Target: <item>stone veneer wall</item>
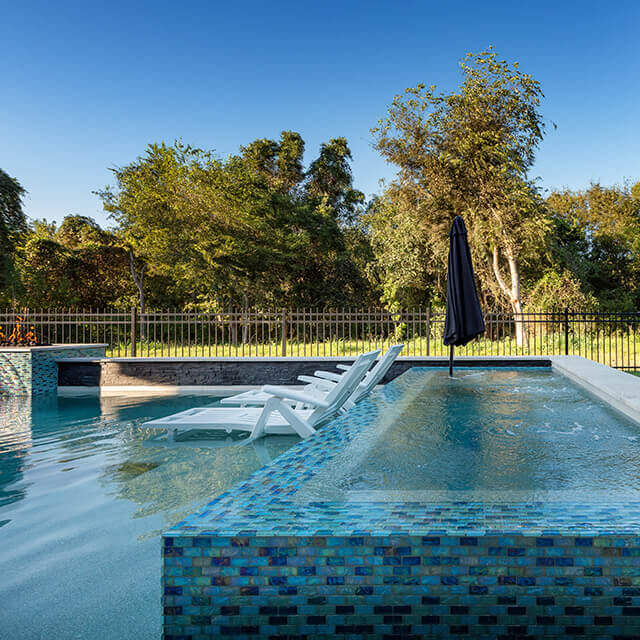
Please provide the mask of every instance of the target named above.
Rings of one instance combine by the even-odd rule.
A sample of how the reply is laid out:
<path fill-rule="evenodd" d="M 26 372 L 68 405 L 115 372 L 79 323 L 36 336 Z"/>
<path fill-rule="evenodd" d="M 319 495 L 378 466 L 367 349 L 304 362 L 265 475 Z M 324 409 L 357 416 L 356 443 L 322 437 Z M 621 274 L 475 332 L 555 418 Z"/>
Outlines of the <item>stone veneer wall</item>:
<path fill-rule="evenodd" d="M 332 535 L 255 537 L 249 535 L 164 537 L 164 640 L 191 640 L 222 637 L 333 638 L 535 638 L 563 637 L 640 638 L 640 537 L 632 535 L 571 536 L 550 534 L 537 536 L 507 535 L 455 536 L 363 535 L 341 536 Z"/>
<path fill-rule="evenodd" d="M 46 393 L 57 390 L 58 378 L 58 366 L 57 361 L 74 357 L 104 357 L 106 345 L 80 345 L 72 347 L 18 349 L 6 348 L 0 348 L 0 395 L 28 395 Z"/>
<path fill-rule="evenodd" d="M 233 385 L 298 384 L 297 376 L 302 375 L 312 375 L 317 369 L 334 370 L 338 363 L 351 364 L 354 358 L 274 358 L 270 359 L 238 358 L 191 358 L 183 359 L 140 358 L 136 359 L 110 359 L 99 361 L 76 361 L 59 364 L 59 385 L 64 386 L 115 386 L 136 385 L 205 386 L 212 385 L 229 386 Z M 394 363 L 381 383 L 387 383 L 414 366 L 447 366 L 446 358 L 422 358 L 402 357 Z M 458 366 L 514 366 L 514 360 L 507 358 L 481 358 L 465 359 L 456 359 Z M 517 361 L 517 366 L 551 366 L 549 358 L 522 358 Z"/>

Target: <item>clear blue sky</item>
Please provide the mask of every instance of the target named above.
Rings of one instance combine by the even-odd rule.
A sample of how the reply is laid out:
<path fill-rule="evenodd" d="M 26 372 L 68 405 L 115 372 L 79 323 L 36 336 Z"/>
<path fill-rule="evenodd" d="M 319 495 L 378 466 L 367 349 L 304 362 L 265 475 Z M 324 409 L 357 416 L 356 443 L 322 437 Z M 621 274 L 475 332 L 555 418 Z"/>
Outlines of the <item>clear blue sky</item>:
<path fill-rule="evenodd" d="M 27 187 L 26 212 L 31 217 L 60 220 L 67 213 L 90 215 L 103 224 L 107 221 L 92 191 L 111 182 L 109 167 L 126 164 L 144 151 L 148 142 L 178 139 L 226 155 L 257 137 L 277 137 L 283 128 L 298 131 L 307 142 L 307 160 L 316 154 L 320 143 L 336 136 L 347 136 L 353 152 L 356 185 L 368 194 L 377 191 L 379 179 L 394 174 L 372 148 L 369 132 L 397 92 L 421 82 L 452 90 L 459 82 L 457 62 L 467 52 L 491 46 L 541 82 L 546 96 L 543 106 L 545 117 L 559 125 L 542 144 L 535 171 L 546 187 L 583 188 L 591 179 L 611 183 L 640 178 L 640 46 L 640 3 L 636 1 L 582 2 L 358 2 L 75 2 L 14 2 L 3 5 L 0 33 L 0 166 Z"/>

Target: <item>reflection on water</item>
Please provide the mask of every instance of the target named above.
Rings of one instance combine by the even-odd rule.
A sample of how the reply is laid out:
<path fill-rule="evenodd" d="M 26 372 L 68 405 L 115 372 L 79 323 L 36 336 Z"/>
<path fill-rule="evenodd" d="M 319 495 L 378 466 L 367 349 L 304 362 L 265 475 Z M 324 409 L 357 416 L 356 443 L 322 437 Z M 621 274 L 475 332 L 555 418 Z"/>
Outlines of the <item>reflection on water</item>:
<path fill-rule="evenodd" d="M 492 502 L 548 501 L 591 502 L 640 499 L 640 425 L 621 415 L 563 377 L 548 370 L 459 370 L 451 380 L 445 371 L 430 371 L 414 378 L 404 395 L 406 402 L 399 415 L 391 423 L 380 416 L 361 441 L 356 441 L 338 456 L 299 493 L 298 499 L 447 501 L 454 500 L 482 500 Z"/>
<path fill-rule="evenodd" d="M 0 400 L 0 573 L 0 597 L 11 618 L 1 629 L 8 637 L 159 638 L 161 625 L 159 533 L 300 441 L 294 437 L 270 437 L 257 444 L 241 444 L 226 436 L 169 445 L 153 439 L 158 433 L 141 427 L 142 422 L 194 407 L 215 404 L 218 399 L 201 395 L 170 397 L 59 397 L 52 395 Z M 33 616 L 33 602 L 38 602 L 39 616 Z"/>
<path fill-rule="evenodd" d="M 0 401 L 2 408 L 0 418 L 0 508 L 4 505 L 19 500 L 24 497 L 25 489 L 13 485 L 22 478 L 22 472 L 26 455 L 32 444 L 31 426 L 32 422 L 32 398 L 8 398 Z M 1 525 L 7 524 L 9 520 L 0 520 Z"/>

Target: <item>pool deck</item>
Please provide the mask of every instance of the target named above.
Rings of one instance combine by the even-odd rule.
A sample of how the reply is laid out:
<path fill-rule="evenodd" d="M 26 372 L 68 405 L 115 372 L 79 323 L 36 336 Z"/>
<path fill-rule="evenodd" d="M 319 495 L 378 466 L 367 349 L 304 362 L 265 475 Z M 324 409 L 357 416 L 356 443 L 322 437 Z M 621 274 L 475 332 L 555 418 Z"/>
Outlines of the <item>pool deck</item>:
<path fill-rule="evenodd" d="M 553 369 L 561 373 L 599 398 L 607 402 L 630 418 L 640 422 L 640 379 L 618 370 L 579 356 L 555 356 L 550 358 Z"/>
<path fill-rule="evenodd" d="M 291 450 L 163 534 L 165 639 L 229 637 L 483 637 L 640 637 L 640 502 L 599 504 L 458 502 L 440 505 L 415 502 L 304 502 L 297 495 L 306 481 L 318 473 L 333 457 L 381 417 L 398 410 L 397 405 L 417 387 L 424 374 L 415 368 L 404 374 Z M 640 396 L 640 380 L 606 368 L 597 371 L 580 357 L 550 358 L 553 367 L 605 399 L 613 398 L 628 416 Z"/>

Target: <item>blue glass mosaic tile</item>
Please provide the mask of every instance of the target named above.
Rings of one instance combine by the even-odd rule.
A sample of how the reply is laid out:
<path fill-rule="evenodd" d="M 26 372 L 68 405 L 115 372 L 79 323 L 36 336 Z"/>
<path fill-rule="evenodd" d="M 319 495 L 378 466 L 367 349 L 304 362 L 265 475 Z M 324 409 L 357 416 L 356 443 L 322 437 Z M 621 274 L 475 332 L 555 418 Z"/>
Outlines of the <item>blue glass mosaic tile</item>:
<path fill-rule="evenodd" d="M 303 502 L 295 499 L 300 487 L 360 434 L 422 374 L 420 370 L 411 370 L 258 472 L 171 529 L 164 537 L 165 640 L 228 637 L 309 638 L 546 638 L 555 637 L 640 638 L 640 503 L 609 504 L 460 502 L 441 504 L 413 502 Z M 196 557 L 175 553 L 197 548 Z"/>
<path fill-rule="evenodd" d="M 78 347 L 59 349 L 37 349 L 26 351 L 20 351 L 9 348 L 0 349 L 0 395 L 8 396 L 23 395 L 36 395 L 56 391 L 58 375 L 57 360 L 75 357 L 105 357 L 105 346 L 78 346 Z"/>

